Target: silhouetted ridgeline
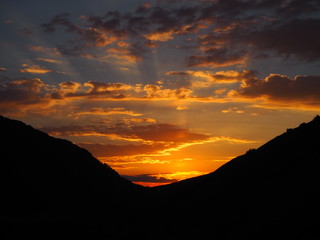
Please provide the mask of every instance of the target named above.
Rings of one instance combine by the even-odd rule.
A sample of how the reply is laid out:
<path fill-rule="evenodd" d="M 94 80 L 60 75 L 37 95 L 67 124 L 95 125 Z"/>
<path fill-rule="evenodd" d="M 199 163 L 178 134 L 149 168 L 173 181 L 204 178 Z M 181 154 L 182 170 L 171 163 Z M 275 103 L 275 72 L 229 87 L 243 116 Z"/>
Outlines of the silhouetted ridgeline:
<path fill-rule="evenodd" d="M 129 181 L 121 177 L 113 169 L 97 160 L 86 150 L 77 146 L 66 140 L 54 138 L 23 123 L 0 116 L 1 149 L 0 156 L 0 190 L 1 197 L 0 220 L 6 222 L 2 226 L 11 225 L 3 231 L 9 236 L 25 232 L 20 228 L 25 228 L 27 232 L 34 228 L 35 232 L 47 229 L 44 225 L 51 226 L 52 231 L 59 231 L 60 227 L 68 229 L 73 225 L 77 226 L 74 233 L 81 233 L 84 227 L 90 223 L 102 221 L 112 226 L 122 217 L 120 212 L 125 211 L 127 203 L 135 201 L 136 191 L 140 191 L 141 187 L 133 184 Z M 14 231 L 7 230 L 16 225 L 20 226 Z"/>
<path fill-rule="evenodd" d="M 18 121 L 0 117 L 0 128 L 2 141 L 0 166 L 1 208 L 1 224 L 0 235 L 6 239 L 15 239 L 15 237 L 27 237 L 47 239 L 77 239 L 81 238 L 94 239 L 269 239 L 319 239 L 320 165 L 320 117 L 316 117 L 313 121 L 301 125 L 295 129 L 291 129 L 260 147 L 234 159 L 213 173 L 164 186 L 153 188 L 140 187 L 120 177 L 114 170 L 98 161 L 87 151 L 65 140 L 53 138 Z"/>
<path fill-rule="evenodd" d="M 165 206 L 167 216 L 163 218 L 169 229 L 173 229 L 176 234 L 198 239 L 319 239 L 320 222 L 318 217 L 320 212 L 320 119 L 318 115 L 313 121 L 301 124 L 298 128 L 289 130 L 285 133 L 277 137 L 255 150 L 248 151 L 245 155 L 239 156 L 212 173 L 165 186 L 161 186 L 154 189 L 155 198 Z"/>

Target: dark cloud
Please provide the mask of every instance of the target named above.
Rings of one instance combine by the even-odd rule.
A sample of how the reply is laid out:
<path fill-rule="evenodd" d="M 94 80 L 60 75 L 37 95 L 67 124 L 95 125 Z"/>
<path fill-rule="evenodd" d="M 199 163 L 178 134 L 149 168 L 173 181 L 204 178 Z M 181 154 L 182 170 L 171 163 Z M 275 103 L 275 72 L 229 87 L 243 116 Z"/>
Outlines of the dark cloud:
<path fill-rule="evenodd" d="M 209 135 L 194 133 L 187 129 L 180 128 L 174 125 L 162 123 L 163 124 L 156 124 L 144 126 L 136 126 L 132 128 L 133 132 L 135 132 L 138 137 L 145 140 L 155 141 L 176 142 L 189 142 L 209 139 L 210 137 Z"/>
<path fill-rule="evenodd" d="M 173 182 L 173 180 L 167 179 L 163 177 L 160 177 L 155 174 L 142 174 L 138 175 L 132 175 L 134 176 L 128 175 L 121 175 L 124 177 L 128 179 L 133 182 L 156 183 L 168 183 Z"/>
<path fill-rule="evenodd" d="M 13 114 L 24 115 L 29 109 L 45 107 L 50 103 L 50 99 L 47 98 L 44 90 L 46 85 L 38 78 L 24 78 L 16 79 L 4 78 L 0 78 L 1 81 L 0 86 L 0 114 Z"/>
<path fill-rule="evenodd" d="M 252 77 L 245 80 L 241 86 L 236 92 L 240 96 L 248 98 L 254 98 L 265 97 L 273 101 L 289 102 L 298 102 L 307 104 L 312 105 L 319 105 L 320 99 L 320 76 L 296 76 L 294 79 L 284 75 L 272 74 L 262 80 L 256 77 Z"/>
<path fill-rule="evenodd" d="M 24 35 L 32 35 L 33 33 L 33 29 L 31 28 L 23 28 L 19 30 L 19 34 L 20 33 Z"/>
<path fill-rule="evenodd" d="M 160 154 L 165 151 L 172 151 L 176 148 L 183 147 L 185 144 L 190 145 L 210 141 L 211 135 L 195 133 L 187 129 L 176 126 L 171 124 L 161 123 L 148 124 L 141 122 L 142 125 L 138 125 L 136 121 L 133 125 L 127 124 L 118 124 L 109 126 L 103 125 L 72 126 L 52 127 L 41 128 L 41 130 L 55 136 L 86 136 L 91 135 L 104 136 L 123 141 L 123 144 L 106 144 L 84 143 L 79 143 L 80 146 L 85 148 L 91 152 L 97 157 L 101 158 L 120 157 L 142 155 L 151 155 L 149 156 Z M 129 141 L 131 143 L 125 143 Z"/>
<path fill-rule="evenodd" d="M 270 26 L 262 30 L 250 33 L 247 38 L 248 42 L 253 45 L 256 49 L 261 50 L 271 50 L 276 52 L 281 55 L 286 57 L 290 56 L 294 56 L 307 61 L 312 61 L 320 59 L 320 46 L 318 40 L 320 37 L 320 19 L 295 19 L 286 23 L 274 26 Z"/>
<path fill-rule="evenodd" d="M 219 67 L 235 65 L 245 63 L 246 51 L 231 52 L 228 48 L 224 47 L 222 48 L 211 48 L 204 51 L 204 55 L 200 55 L 190 56 L 187 59 L 187 66 L 192 67 L 192 66 L 209 67 Z"/>
<path fill-rule="evenodd" d="M 283 15 L 281 16 L 290 17 L 295 17 L 301 15 L 305 16 L 306 17 L 313 13 L 318 12 L 320 9 L 320 2 L 317 0 L 307 0 L 309 1 L 301 0 L 290 0 L 292 1 L 287 1 L 280 5 L 275 5 L 278 6 L 277 13 Z"/>
<path fill-rule="evenodd" d="M 168 1 L 154 5 L 149 4 L 138 7 L 135 11 L 124 13 L 117 11 L 110 11 L 102 16 L 90 16 L 85 19 L 85 24 L 77 24 L 70 20 L 71 16 L 67 13 L 60 14 L 52 18 L 48 23 L 41 24 L 45 32 L 55 32 L 58 26 L 63 27 L 66 31 L 76 34 L 78 38 L 69 40 L 67 44 L 59 47 L 62 54 L 77 56 L 84 56 L 88 48 L 107 47 L 120 40 L 126 41 L 125 49 L 138 60 L 147 57 L 153 48 L 164 42 L 175 39 L 178 46 L 183 46 L 188 40 L 188 35 L 193 34 L 197 35 L 197 51 L 193 48 L 193 53 L 186 57 L 186 65 L 190 67 L 217 67 L 234 65 L 244 63 L 249 57 L 268 56 L 268 51 L 272 51 L 280 56 L 292 56 L 309 61 L 319 60 L 320 56 L 319 44 L 316 43 L 319 36 L 319 17 L 320 5 L 318 0 L 307 1 L 303 0 L 281 0 L 277 1 L 271 0 L 218 0 L 216 1 L 182 1 L 176 2 Z"/>
<path fill-rule="evenodd" d="M 44 96 L 41 91 L 45 84 L 41 80 L 37 78 L 30 79 L 26 78 L 22 78 L 20 79 L 1 79 L 6 82 L 0 85 L 0 100 L 1 104 L 17 103 L 25 105 L 38 103 L 44 100 Z"/>
<path fill-rule="evenodd" d="M 75 32 L 80 29 L 73 23 L 69 20 L 69 18 L 71 14 L 69 13 L 62 13 L 55 16 L 47 23 L 41 24 L 41 26 L 45 32 L 54 32 L 56 31 L 58 26 L 62 26 L 66 27 L 66 30 L 70 32 Z"/>
<path fill-rule="evenodd" d="M 145 141 L 158 142 L 168 142 L 179 143 L 199 141 L 208 140 L 210 137 L 210 135 L 200 134 L 191 132 L 189 129 L 180 128 L 177 126 L 171 124 L 161 123 L 154 124 L 144 125 L 139 126 L 135 125 L 129 125 L 119 124 L 111 126 L 101 126 L 97 125 L 85 126 L 74 126 L 52 127 L 42 128 L 41 130 L 46 132 L 52 135 L 63 136 L 78 136 L 91 134 L 92 135 L 103 135 L 108 136 L 115 135 L 123 139 L 133 139 Z"/>
<path fill-rule="evenodd" d="M 162 143 L 154 144 L 129 144 L 125 145 L 105 144 L 81 143 L 78 145 L 86 149 L 92 153 L 95 157 L 114 157 L 133 156 L 138 155 L 151 154 L 156 153 L 156 152 L 165 150 L 165 149 L 169 147 L 167 145 Z"/>

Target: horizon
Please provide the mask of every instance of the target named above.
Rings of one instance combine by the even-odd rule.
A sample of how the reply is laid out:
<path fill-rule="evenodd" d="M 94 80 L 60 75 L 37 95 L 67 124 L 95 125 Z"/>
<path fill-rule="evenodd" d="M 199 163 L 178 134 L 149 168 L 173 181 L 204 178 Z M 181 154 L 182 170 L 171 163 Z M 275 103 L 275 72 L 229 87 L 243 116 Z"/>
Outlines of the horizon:
<path fill-rule="evenodd" d="M 2 4 L 0 23 L 0 48 L 3 53 L 0 57 L 0 115 L 22 121 L 52 136 L 66 139 L 86 149 L 102 162 L 106 163 L 121 175 L 136 183 L 146 186 L 154 186 L 166 184 L 212 172 L 235 157 L 243 154 L 250 149 L 258 147 L 290 128 L 297 127 L 300 123 L 309 121 L 320 111 L 320 48 L 317 40 L 320 35 L 320 4 L 317 0 L 303 1 L 240 0 L 228 1 L 197 1 L 143 0 L 119 1 L 100 0 L 62 1 L 33 0 L 26 2 L 11 1 Z"/>
<path fill-rule="evenodd" d="M 320 117 L 320 115 L 317 114 L 317 115 L 307 122 L 303 122 L 293 128 L 287 128 L 287 130 L 283 132 L 279 135 L 274 137 L 268 141 L 263 143 L 259 146 L 256 148 L 252 148 L 247 150 L 247 151 L 229 160 L 231 161 L 236 158 L 247 155 L 250 151 L 255 150 L 259 150 L 260 147 L 262 147 L 276 139 L 276 138 L 284 135 L 293 130 L 298 129 L 306 125 L 307 124 L 314 123 L 316 120 L 318 124 L 319 123 Z M 188 174 L 185 174 L 183 179 L 172 181 L 163 182 L 159 184 L 148 184 L 149 182 L 147 181 L 142 183 L 132 180 L 132 176 L 127 176 L 119 174 L 116 170 L 112 169 L 122 177 L 125 178 L 135 184 L 145 187 L 154 187 L 166 185 L 189 179 L 203 176 L 209 174 L 213 173 L 221 167 L 219 167 L 212 172 L 208 172 L 200 175 L 196 174 L 193 176 L 188 177 Z M 0 114 L 0 118 L 4 118 L 9 120 L 12 121 L 17 121 L 23 124 L 27 124 L 25 123 L 17 119 L 9 118 L 5 117 Z M 29 126 L 36 131 L 38 131 L 42 132 L 42 131 L 28 124 L 25 126 Z M 51 136 L 58 140 L 65 140 L 67 139 Z M 92 155 L 91 151 L 86 150 L 91 154 Z"/>

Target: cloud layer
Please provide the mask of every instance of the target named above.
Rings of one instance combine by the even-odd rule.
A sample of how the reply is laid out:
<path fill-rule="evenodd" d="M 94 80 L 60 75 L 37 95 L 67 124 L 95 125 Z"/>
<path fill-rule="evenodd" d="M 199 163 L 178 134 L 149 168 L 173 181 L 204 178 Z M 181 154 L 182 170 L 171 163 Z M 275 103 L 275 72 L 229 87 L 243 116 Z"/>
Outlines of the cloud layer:
<path fill-rule="evenodd" d="M 77 37 L 70 39 L 67 44 L 57 46 L 62 54 L 73 56 L 92 56 L 91 50 L 97 48 L 106 48 L 113 52 L 113 56 L 127 57 L 137 61 L 145 57 L 160 45 L 172 41 L 179 46 L 184 46 L 192 51 L 185 59 L 185 67 L 219 67 L 245 64 L 247 60 L 260 56 L 277 55 L 283 57 L 294 57 L 304 61 L 316 61 L 320 59 L 320 52 L 317 40 L 320 33 L 318 29 L 320 5 L 317 0 L 304 1 L 298 0 L 282 0 L 278 1 L 266 0 L 242 0 L 218 1 L 179 1 L 154 5 L 150 4 L 138 7 L 135 11 L 123 13 L 118 11 L 110 11 L 102 16 L 82 16 L 81 20 L 86 25 L 73 21 L 70 13 L 62 13 L 55 16 L 47 23 L 42 24 L 43 31 L 50 33 L 58 32 L 58 28 L 63 27 L 66 32 L 72 33 Z"/>

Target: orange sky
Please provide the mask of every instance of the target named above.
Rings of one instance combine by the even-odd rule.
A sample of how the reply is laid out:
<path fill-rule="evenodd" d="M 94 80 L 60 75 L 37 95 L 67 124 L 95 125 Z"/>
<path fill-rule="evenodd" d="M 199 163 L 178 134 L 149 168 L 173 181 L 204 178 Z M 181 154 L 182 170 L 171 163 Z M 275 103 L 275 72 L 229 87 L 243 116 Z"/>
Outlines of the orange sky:
<path fill-rule="evenodd" d="M 295 1 L 284 1 L 274 6 L 269 0 L 254 1 L 249 5 L 244 1 L 145 1 L 106 1 L 99 0 L 89 1 L 81 0 L 78 6 L 68 2 L 53 2 L 32 0 L 22 4 L 6 3 L 6 8 L 1 9 L 0 60 L 0 114 L 22 120 L 54 136 L 65 138 L 87 149 L 100 160 L 108 164 L 122 175 L 140 184 L 151 186 L 168 183 L 211 172 L 234 157 L 259 146 L 290 128 L 313 118 L 320 111 L 320 82 L 319 67 L 320 53 L 318 41 L 320 20 L 318 1 L 310 1 L 304 5 L 296 5 Z"/>

